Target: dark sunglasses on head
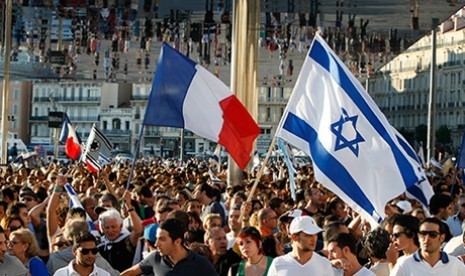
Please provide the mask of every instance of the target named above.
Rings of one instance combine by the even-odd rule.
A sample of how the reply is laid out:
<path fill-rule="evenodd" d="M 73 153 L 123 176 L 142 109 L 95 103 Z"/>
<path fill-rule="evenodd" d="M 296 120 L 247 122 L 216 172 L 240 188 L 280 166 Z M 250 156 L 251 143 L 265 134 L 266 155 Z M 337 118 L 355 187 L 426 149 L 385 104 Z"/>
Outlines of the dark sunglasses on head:
<path fill-rule="evenodd" d="M 98 248 L 94 247 L 96 248 L 78 248 L 78 249 L 82 254 L 86 255 L 90 253 L 91 251 L 93 255 L 96 255 L 98 252 Z"/>
<path fill-rule="evenodd" d="M 439 236 L 440 234 L 439 232 L 435 231 L 420 231 L 417 233 L 421 236 L 427 236 L 427 235 L 431 237 L 431 238 L 435 238 Z"/>
<path fill-rule="evenodd" d="M 395 232 L 397 233 L 393 233 L 392 236 L 393 237 L 397 239 L 398 238 L 403 234 L 406 232 Z"/>
<path fill-rule="evenodd" d="M 30 197 L 24 197 L 20 200 L 25 201 L 33 201 L 34 199 Z"/>
<path fill-rule="evenodd" d="M 12 232 L 17 230 L 21 228 L 21 226 L 11 226 L 7 229 Z"/>

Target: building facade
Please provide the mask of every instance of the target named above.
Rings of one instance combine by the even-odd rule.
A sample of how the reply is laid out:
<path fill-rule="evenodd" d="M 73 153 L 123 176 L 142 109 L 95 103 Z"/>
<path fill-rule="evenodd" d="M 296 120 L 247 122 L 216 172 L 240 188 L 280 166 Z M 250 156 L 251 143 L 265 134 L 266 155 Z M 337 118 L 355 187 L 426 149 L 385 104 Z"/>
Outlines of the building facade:
<path fill-rule="evenodd" d="M 383 67 L 370 77 L 368 81 L 368 91 L 383 112 L 394 127 L 413 134 L 419 125 L 428 125 L 428 109 L 430 90 L 430 79 L 432 35 L 427 35 Z M 436 75 L 436 128 L 447 126 L 451 132 L 452 146 L 456 147 L 460 146 L 462 137 L 465 129 L 465 32 L 461 10 L 449 20 L 441 24 L 440 29 L 436 37 L 436 61 L 437 66 Z"/>
<path fill-rule="evenodd" d="M 30 106 L 32 91 L 32 86 L 30 81 L 10 81 L 9 93 L 8 118 L 8 131 L 14 135 L 16 139 L 17 138 L 21 139 L 24 143 L 28 144 L 30 141 L 30 136 L 28 124 L 29 120 L 29 116 L 31 105 Z M 3 94 L 3 86 L 0 87 L 1 94 Z M 0 107 L 2 102 L 2 98 L 0 98 Z"/>

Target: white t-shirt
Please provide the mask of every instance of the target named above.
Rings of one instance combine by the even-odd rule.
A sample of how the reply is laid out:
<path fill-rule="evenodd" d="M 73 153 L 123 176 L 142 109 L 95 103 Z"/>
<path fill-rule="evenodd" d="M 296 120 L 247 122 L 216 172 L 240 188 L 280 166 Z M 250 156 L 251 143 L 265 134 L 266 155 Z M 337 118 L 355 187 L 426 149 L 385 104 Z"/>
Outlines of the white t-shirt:
<path fill-rule="evenodd" d="M 236 241 L 236 237 L 233 236 L 232 231 L 228 233 L 227 232 L 226 237 L 228 241 L 228 245 L 227 248 L 228 250 L 232 248 L 234 245 Z"/>
<path fill-rule="evenodd" d="M 304 264 L 300 264 L 293 256 L 293 251 L 285 255 L 275 258 L 272 263 L 270 267 L 267 276 L 295 276 L 306 275 L 333 276 L 334 274 L 333 269 L 329 260 L 321 256 L 314 252 L 310 260 Z"/>
<path fill-rule="evenodd" d="M 428 263 L 422 259 L 417 251 L 413 254 L 403 259 L 399 259 L 395 266 L 389 275 L 393 276 L 397 276 L 430 275 L 445 275 L 450 276 L 461 275 L 465 275 L 465 267 L 464 263 L 457 258 L 453 256 L 448 255 L 441 251 L 441 258 L 433 267 Z"/>
<path fill-rule="evenodd" d="M 54 275 L 55 276 L 80 276 L 80 274 L 74 270 L 73 264 L 75 263 L 75 260 L 72 260 L 69 264 L 68 266 L 62 268 L 57 270 Z M 108 272 L 98 267 L 94 264 L 93 269 L 93 271 L 88 275 L 91 276 L 111 276 Z"/>
<path fill-rule="evenodd" d="M 370 270 L 364 267 L 362 267 L 359 271 L 355 272 L 352 276 L 376 276 L 376 274 Z M 344 274 L 344 270 L 342 269 L 335 269 L 335 275 L 338 276 L 343 276 Z"/>

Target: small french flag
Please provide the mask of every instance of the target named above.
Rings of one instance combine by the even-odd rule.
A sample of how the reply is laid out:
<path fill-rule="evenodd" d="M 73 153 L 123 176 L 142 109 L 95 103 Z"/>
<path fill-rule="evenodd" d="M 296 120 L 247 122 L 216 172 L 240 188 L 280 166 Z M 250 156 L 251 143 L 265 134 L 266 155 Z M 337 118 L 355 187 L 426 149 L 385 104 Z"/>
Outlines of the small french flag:
<path fill-rule="evenodd" d="M 74 128 L 71 124 L 67 115 L 66 114 L 63 124 L 59 140 L 62 143 L 66 145 L 66 155 L 73 160 L 77 160 L 80 157 L 81 153 L 81 141 Z"/>

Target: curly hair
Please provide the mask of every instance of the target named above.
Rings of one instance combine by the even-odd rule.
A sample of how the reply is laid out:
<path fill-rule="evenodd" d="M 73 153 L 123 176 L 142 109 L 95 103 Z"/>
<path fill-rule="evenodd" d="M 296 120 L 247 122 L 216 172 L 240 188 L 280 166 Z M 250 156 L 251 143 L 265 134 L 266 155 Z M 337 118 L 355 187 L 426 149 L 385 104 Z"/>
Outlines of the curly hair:
<path fill-rule="evenodd" d="M 389 233 L 385 230 L 379 227 L 371 231 L 366 234 L 363 239 L 363 245 L 367 252 L 370 257 L 374 257 L 378 259 L 386 259 L 386 252 L 391 242 Z"/>

